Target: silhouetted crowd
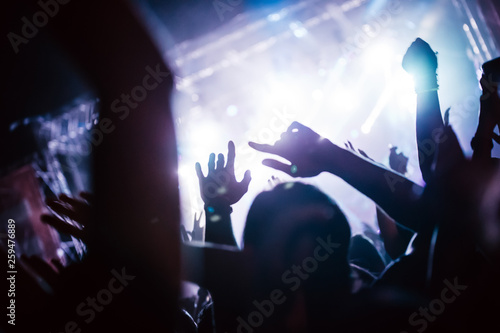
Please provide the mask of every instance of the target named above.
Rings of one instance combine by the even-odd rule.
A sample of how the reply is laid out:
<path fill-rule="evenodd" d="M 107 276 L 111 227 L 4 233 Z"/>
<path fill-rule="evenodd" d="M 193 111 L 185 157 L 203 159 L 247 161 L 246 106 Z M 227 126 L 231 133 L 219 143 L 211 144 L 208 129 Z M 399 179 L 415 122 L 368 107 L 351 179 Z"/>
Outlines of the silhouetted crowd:
<path fill-rule="evenodd" d="M 116 265 L 122 260 L 112 257 L 113 265 L 106 266 L 108 251 L 121 254 L 125 263 L 135 250 L 102 241 L 116 231 L 95 226 L 97 220 L 95 206 L 106 207 L 107 197 L 99 194 L 81 193 L 79 198 L 62 195 L 46 202 L 55 214 L 42 215 L 42 220 L 60 232 L 82 241 L 88 251 L 83 259 L 64 263 L 54 259 L 50 264 L 37 257 L 23 257 L 19 269 L 21 280 L 18 300 L 24 304 L 19 315 L 28 314 L 33 322 L 23 324 L 37 331 L 56 332 L 117 331 L 124 330 L 152 332 L 159 322 L 173 320 L 176 332 L 445 332 L 497 332 L 500 326 L 497 316 L 500 309 L 500 171 L 491 153 L 494 141 L 500 141 L 495 129 L 500 122 L 500 102 L 498 84 L 500 77 L 500 58 L 483 64 L 482 91 L 478 129 L 471 141 L 472 157 L 465 156 L 448 119 L 453 110 L 441 111 L 438 95 L 437 55 L 425 41 L 417 39 L 406 52 L 401 66 L 414 77 L 417 102 L 416 119 L 416 138 L 420 170 L 426 184 L 424 188 L 406 177 L 408 159 L 395 148 L 390 149 L 389 168 L 349 144 L 342 148 L 301 123 L 293 122 L 273 145 L 250 142 L 250 147 L 271 157 L 263 160 L 263 164 L 301 181 L 281 181 L 278 174 L 269 181 L 273 188 L 258 194 L 247 213 L 241 246 L 236 242 L 231 220 L 232 206 L 246 194 L 252 178 L 249 170 L 239 182 L 235 176 L 236 149 L 233 141 L 229 141 L 227 154 L 211 154 L 208 159 L 208 171 L 204 172 L 200 163 L 195 166 L 205 213 L 195 218 L 193 231 L 180 225 L 181 244 L 170 244 L 179 251 L 180 272 L 157 274 L 147 261 L 136 267 Z M 307 179 L 327 172 L 342 179 L 374 202 L 378 231 L 367 226 L 362 234 L 353 235 L 349 222 L 339 205 L 319 188 L 307 183 Z M 135 300 L 148 298 L 142 294 L 140 283 L 155 283 L 164 275 L 171 276 L 172 284 L 188 281 L 196 285 L 195 292 L 188 295 L 169 295 L 178 299 L 176 308 L 166 313 L 152 312 L 159 300 L 150 301 L 146 309 Z M 111 318 L 121 317 L 132 322 L 116 326 Z M 156 243 L 163 240 L 137 239 L 138 244 Z M 138 175 L 134 185 L 143 179 L 164 175 Z M 154 260 L 161 261 L 162 253 L 156 253 Z M 112 209 L 106 218 L 115 218 Z M 147 280 L 138 278 L 147 271 Z M 166 233 L 180 231 L 165 228 Z M 154 158 L 143 163 L 155 163 Z"/>

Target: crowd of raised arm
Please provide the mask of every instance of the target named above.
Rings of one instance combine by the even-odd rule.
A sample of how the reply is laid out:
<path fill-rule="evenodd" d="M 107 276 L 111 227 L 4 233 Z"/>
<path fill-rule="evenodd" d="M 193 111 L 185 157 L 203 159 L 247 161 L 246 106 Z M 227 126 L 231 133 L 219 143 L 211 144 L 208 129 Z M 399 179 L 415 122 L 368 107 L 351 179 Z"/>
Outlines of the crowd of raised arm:
<path fill-rule="evenodd" d="M 175 278 L 198 285 L 195 297 L 181 300 L 174 315 L 177 332 L 474 332 L 498 331 L 500 326 L 496 316 L 500 307 L 500 171 L 490 152 L 497 137 L 494 131 L 500 121 L 500 101 L 497 84 L 487 64 L 480 83 L 483 88 L 477 131 L 471 142 L 474 154 L 469 158 L 464 154 L 448 118 L 453 109 L 442 112 L 439 104 L 436 54 L 424 40 L 418 38 L 409 48 L 403 60 L 402 67 L 414 77 L 417 103 L 415 145 L 420 153 L 418 164 L 426 185 L 422 187 L 406 177 L 408 159 L 394 147 L 390 150 L 389 167 L 374 161 L 365 152 L 354 149 L 350 143 L 344 149 L 299 122 L 293 122 L 274 144 L 248 143 L 255 151 L 275 155 L 262 161 L 264 165 L 300 180 L 288 181 L 272 180 L 273 188 L 258 194 L 247 213 L 241 245 L 235 238 L 231 218 L 233 207 L 247 192 L 252 177 L 248 170 L 240 182 L 235 178 L 235 161 L 238 153 L 233 142 L 229 140 L 227 154 L 211 154 L 208 158 L 208 170 L 205 174 L 200 163 L 195 165 L 205 212 L 196 217 L 193 231 L 180 226 L 181 276 Z M 82 192 L 79 199 L 63 195 L 46 203 L 57 214 L 43 215 L 41 219 L 61 233 L 73 236 L 88 245 L 88 257 L 81 261 L 95 260 L 95 249 L 103 250 L 103 242 L 92 235 L 96 230 L 103 235 L 114 231 L 100 229 L 95 224 L 95 205 L 100 212 L 107 199 Z M 20 273 L 40 301 L 32 306 L 55 306 L 58 310 L 69 292 L 68 279 L 76 274 L 81 262 L 63 264 L 56 260 L 49 263 L 35 257 L 24 258 Z M 353 236 L 349 222 L 337 202 L 325 194 L 326 189 L 307 184 L 307 179 L 328 173 L 341 179 L 374 202 L 376 206 L 373 216 L 379 230 Z M 163 278 L 159 275 L 142 280 L 146 282 Z M 58 286 L 62 274 L 65 282 L 64 289 Z M 159 177 L 163 173 L 154 173 L 143 177 Z M 109 246 L 109 251 L 117 251 L 114 244 Z M 130 250 L 124 249 L 123 257 L 129 255 Z M 115 219 L 112 210 L 107 217 Z M 110 271 L 107 266 L 99 272 Z"/>

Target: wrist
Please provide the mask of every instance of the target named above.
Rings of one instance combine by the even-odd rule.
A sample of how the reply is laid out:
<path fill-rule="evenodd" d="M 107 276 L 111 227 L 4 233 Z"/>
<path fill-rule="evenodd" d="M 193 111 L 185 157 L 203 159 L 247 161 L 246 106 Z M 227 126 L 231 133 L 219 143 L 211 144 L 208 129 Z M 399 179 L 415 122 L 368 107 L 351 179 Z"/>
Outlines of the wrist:
<path fill-rule="evenodd" d="M 325 151 L 323 155 L 324 157 L 325 171 L 333 174 L 338 175 L 342 172 L 342 166 L 345 165 L 344 160 L 349 157 L 347 156 L 349 153 L 348 151 L 329 141 L 325 144 L 324 151 Z"/>
<path fill-rule="evenodd" d="M 476 152 L 481 151 L 491 151 L 493 148 L 493 144 L 491 135 L 485 135 L 485 133 L 482 133 L 476 132 L 476 134 L 472 139 L 470 144 L 472 149 Z"/>
<path fill-rule="evenodd" d="M 422 75 L 416 76 L 415 76 L 414 80 L 415 84 L 415 92 L 418 94 L 430 92 L 438 91 L 439 87 L 436 73 L 430 73 Z"/>
<path fill-rule="evenodd" d="M 476 132 L 474 136 L 481 137 L 486 137 L 491 138 L 496 125 L 494 122 L 480 119 L 478 125 Z"/>
<path fill-rule="evenodd" d="M 228 215 L 232 213 L 232 211 L 233 211 L 231 206 L 227 200 L 223 198 L 216 198 L 204 204 L 204 209 L 207 215 L 207 216 L 217 214 L 224 214 Z"/>

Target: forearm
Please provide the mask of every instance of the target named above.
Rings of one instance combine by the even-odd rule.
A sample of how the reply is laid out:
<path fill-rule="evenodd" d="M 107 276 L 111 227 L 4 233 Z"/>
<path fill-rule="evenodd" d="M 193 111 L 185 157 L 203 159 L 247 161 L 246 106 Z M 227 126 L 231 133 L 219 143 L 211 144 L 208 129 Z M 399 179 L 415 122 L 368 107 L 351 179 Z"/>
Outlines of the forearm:
<path fill-rule="evenodd" d="M 241 261 L 241 251 L 234 247 L 214 244 L 205 244 L 192 242 L 181 246 L 182 272 L 181 279 L 189 281 L 197 284 L 201 287 L 208 289 L 211 291 L 223 288 L 226 283 L 230 283 L 232 278 L 231 273 L 238 271 L 237 267 Z"/>
<path fill-rule="evenodd" d="M 384 243 L 386 251 L 393 260 L 404 254 L 407 248 L 413 234 L 413 232 L 403 227 L 398 226 L 397 223 L 382 210 L 378 206 L 376 209 L 377 220 L 380 231 L 380 235 Z"/>
<path fill-rule="evenodd" d="M 418 226 L 416 215 L 419 196 L 423 190 L 420 186 L 399 174 L 374 163 L 338 146 L 331 144 L 330 148 L 331 152 L 324 158 L 325 170 L 338 176 L 362 193 L 371 199 L 393 218 L 412 230 L 416 230 Z"/>
<path fill-rule="evenodd" d="M 232 211 L 232 209 L 229 204 L 220 201 L 207 204 L 205 204 L 206 228 L 205 241 L 211 243 L 234 246 L 237 247 L 237 243 L 234 236 L 230 215 Z"/>
<path fill-rule="evenodd" d="M 473 160 L 478 161 L 489 161 L 491 158 L 491 151 L 493 147 L 492 136 L 496 124 L 488 115 L 487 105 L 483 101 L 481 104 L 480 116 L 478 126 L 475 134 L 471 142 L 471 147 L 473 150 Z"/>
<path fill-rule="evenodd" d="M 431 167 L 436 153 L 438 144 L 444 127 L 443 119 L 442 118 L 437 90 L 430 89 L 426 91 L 418 92 L 417 97 L 416 133 L 419 156 L 419 163 L 423 178 L 428 183 L 432 173 Z"/>
<path fill-rule="evenodd" d="M 485 130 L 478 129 L 471 142 L 471 147 L 473 150 L 473 154 L 472 159 L 475 161 L 487 161 L 491 159 L 491 151 L 493 147 L 492 137 L 491 133 L 494 131 L 489 132 Z"/>
<path fill-rule="evenodd" d="M 376 211 L 377 221 L 379 228 L 381 237 L 383 241 L 395 239 L 397 237 L 398 231 L 394 220 L 387 215 L 383 210 L 378 207 L 376 207 Z"/>

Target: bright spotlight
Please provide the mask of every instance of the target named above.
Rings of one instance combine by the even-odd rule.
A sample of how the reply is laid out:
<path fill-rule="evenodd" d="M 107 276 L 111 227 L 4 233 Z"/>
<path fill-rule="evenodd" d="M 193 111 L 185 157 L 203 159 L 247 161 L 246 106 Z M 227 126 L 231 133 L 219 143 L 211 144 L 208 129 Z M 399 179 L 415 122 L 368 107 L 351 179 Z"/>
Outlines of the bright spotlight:
<path fill-rule="evenodd" d="M 373 125 L 373 123 L 369 122 L 362 124 L 361 130 L 363 134 L 369 134 Z"/>
<path fill-rule="evenodd" d="M 269 15 L 268 14 L 267 18 L 269 21 L 274 22 L 279 21 L 281 19 L 281 15 L 278 13 L 274 13 Z"/>
<path fill-rule="evenodd" d="M 178 176 L 184 178 L 189 179 L 193 178 L 194 172 L 194 168 L 193 166 L 183 165 L 178 167 Z"/>
<path fill-rule="evenodd" d="M 380 68 L 381 65 L 386 65 L 390 63 L 394 54 L 394 52 L 391 47 L 382 43 L 380 43 L 375 45 L 368 49 L 364 56 L 365 66 L 372 68 Z"/>
<path fill-rule="evenodd" d="M 312 96 L 314 100 L 319 101 L 319 100 L 323 99 L 324 95 L 323 91 L 319 89 L 315 89 L 317 90 L 313 91 Z"/>
<path fill-rule="evenodd" d="M 197 126 L 192 126 L 189 130 L 188 140 L 192 148 L 191 151 L 194 156 L 199 159 L 203 160 L 207 158 L 209 154 L 221 144 L 221 138 L 216 134 L 220 133 L 220 129 L 219 125 L 210 121 L 206 123 L 200 124 Z"/>
<path fill-rule="evenodd" d="M 305 36 L 308 32 L 306 28 L 300 22 L 296 21 L 291 23 L 290 24 L 289 26 L 295 36 L 295 37 L 300 38 Z"/>
<path fill-rule="evenodd" d="M 352 110 L 356 108 L 359 104 L 358 98 L 357 98 L 353 92 L 347 89 L 339 89 L 339 91 L 335 94 L 335 98 L 333 102 L 334 106 L 338 109 L 344 111 Z"/>
<path fill-rule="evenodd" d="M 226 114 L 229 116 L 233 117 L 233 116 L 237 115 L 238 111 L 238 110 L 237 106 L 233 105 L 229 105 L 226 110 Z"/>
<path fill-rule="evenodd" d="M 296 105 L 301 102 L 303 91 L 303 87 L 296 82 L 289 79 L 285 81 L 272 79 L 268 84 L 268 88 L 265 94 L 264 105 L 268 107 L 270 106 L 289 105 Z"/>

